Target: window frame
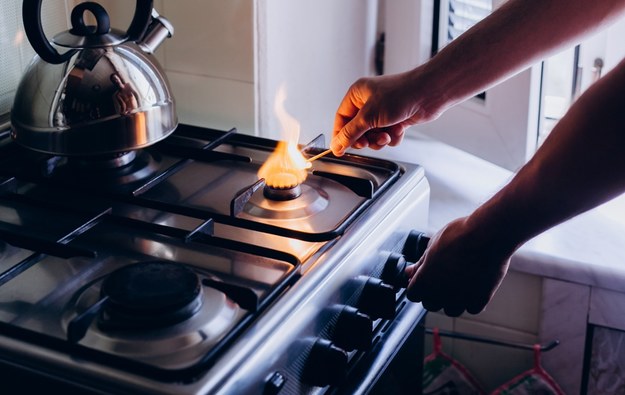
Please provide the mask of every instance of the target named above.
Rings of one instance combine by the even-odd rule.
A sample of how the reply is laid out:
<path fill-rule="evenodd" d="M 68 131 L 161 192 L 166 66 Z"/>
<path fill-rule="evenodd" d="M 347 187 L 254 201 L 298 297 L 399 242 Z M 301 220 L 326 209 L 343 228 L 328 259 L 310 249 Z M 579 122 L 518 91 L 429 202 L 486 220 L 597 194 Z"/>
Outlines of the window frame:
<path fill-rule="evenodd" d="M 537 145 L 540 123 L 540 87 L 542 72 L 540 63 L 521 72 L 487 91 L 484 99 L 472 98 L 448 110 L 437 120 L 410 128 L 407 137 L 420 133 L 441 141 L 510 170 L 516 170 L 534 153 Z M 442 34 L 446 34 L 446 24 L 444 12 L 440 12 L 435 22 L 435 3 L 440 3 L 440 10 L 446 10 L 450 0 L 387 0 L 385 4 L 385 48 L 385 73 L 394 73 L 407 70 L 427 61 L 433 52 L 433 44 L 437 42 L 433 37 L 436 31 L 439 43 Z"/>

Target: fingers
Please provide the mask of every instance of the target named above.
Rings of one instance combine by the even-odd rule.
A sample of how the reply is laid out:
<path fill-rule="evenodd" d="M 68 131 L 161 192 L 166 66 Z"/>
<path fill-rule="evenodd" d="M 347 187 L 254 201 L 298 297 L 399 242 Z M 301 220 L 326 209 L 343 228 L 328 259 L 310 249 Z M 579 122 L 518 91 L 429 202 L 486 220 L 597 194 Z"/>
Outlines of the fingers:
<path fill-rule="evenodd" d="M 410 266 L 410 273 L 407 268 L 406 272 L 410 278 L 409 284 L 407 288 L 407 298 L 414 302 L 420 302 L 424 301 L 426 294 L 425 292 L 426 288 L 420 285 L 419 267 L 423 260 L 423 257 L 417 264 Z"/>
<path fill-rule="evenodd" d="M 369 141 L 366 136 L 362 136 L 351 146 L 357 149 L 367 148 L 369 145 Z"/>
<path fill-rule="evenodd" d="M 467 306 L 466 311 L 470 314 L 478 314 L 484 311 L 487 302 L 483 302 L 485 303 L 473 303 Z"/>
<path fill-rule="evenodd" d="M 416 264 L 411 264 L 413 265 L 408 265 L 404 271 L 408 278 L 411 279 L 414 275 L 416 272 L 418 268 L 418 265 Z"/>
<path fill-rule="evenodd" d="M 364 110 L 362 110 L 341 129 L 334 136 L 331 143 L 331 148 L 334 155 L 341 156 L 344 154 L 346 149 L 350 147 L 359 140 L 361 136 L 372 128 L 370 124 L 364 120 L 363 113 Z"/>
<path fill-rule="evenodd" d="M 452 307 L 445 307 L 444 310 L 445 315 L 449 316 L 450 317 L 457 317 L 463 314 L 465 310 L 463 307 L 459 306 L 454 306 Z"/>
<path fill-rule="evenodd" d="M 335 117 L 331 147 L 334 155 L 339 156 L 343 155 L 346 149 L 352 146 L 366 131 L 370 129 L 364 121 L 363 116 L 365 102 L 361 99 L 362 93 L 360 93 L 362 83 L 359 81 L 352 85 L 344 97 L 340 104 Z"/>
<path fill-rule="evenodd" d="M 387 132 L 381 131 L 371 131 L 365 134 L 366 139 L 367 137 L 368 143 L 368 147 L 375 150 L 378 150 L 389 144 L 391 142 L 391 138 Z"/>
<path fill-rule="evenodd" d="M 379 86 L 379 81 L 372 79 L 363 78 L 352 85 L 341 102 L 335 116 L 332 141 L 330 148 L 335 156 L 342 156 L 349 147 L 362 148 L 368 147 L 376 150 L 388 145 L 396 145 L 400 143 L 403 137 L 403 133 L 405 117 L 395 114 L 389 115 L 388 105 L 380 101 L 379 96 L 372 93 L 372 87 Z"/>
<path fill-rule="evenodd" d="M 388 128 L 387 127 L 390 140 L 390 141 L 388 145 L 392 146 L 396 146 L 400 144 L 402 141 L 404 136 L 405 130 L 405 129 L 404 125 L 394 125 Z"/>
<path fill-rule="evenodd" d="M 369 130 L 355 140 L 355 141 L 351 146 L 356 149 L 369 148 L 376 150 L 378 150 L 386 146 L 397 146 L 402 142 L 404 134 L 403 128 L 399 125 L 395 125 L 387 128 Z"/>
<path fill-rule="evenodd" d="M 415 265 L 406 266 L 405 273 L 410 279 L 407 291 L 407 295 L 408 299 L 414 302 L 421 302 L 425 309 L 432 312 L 443 310 L 444 314 L 451 317 L 457 317 L 463 314 L 465 311 L 471 314 L 477 314 L 483 311 L 493 295 L 487 291 L 483 291 L 480 287 L 474 288 L 470 285 L 457 283 L 447 288 L 440 285 L 449 282 L 454 283 L 454 279 L 447 278 L 443 280 L 439 277 L 432 278 L 429 274 L 425 273 L 424 261 L 427 259 L 427 252 Z"/>
<path fill-rule="evenodd" d="M 374 131 L 370 131 L 365 134 L 367 138 L 368 143 L 368 147 L 375 150 L 378 150 L 386 146 L 396 146 L 400 144 L 403 140 L 404 132 L 403 126 L 399 125 L 394 125 L 381 129 L 377 129 Z"/>

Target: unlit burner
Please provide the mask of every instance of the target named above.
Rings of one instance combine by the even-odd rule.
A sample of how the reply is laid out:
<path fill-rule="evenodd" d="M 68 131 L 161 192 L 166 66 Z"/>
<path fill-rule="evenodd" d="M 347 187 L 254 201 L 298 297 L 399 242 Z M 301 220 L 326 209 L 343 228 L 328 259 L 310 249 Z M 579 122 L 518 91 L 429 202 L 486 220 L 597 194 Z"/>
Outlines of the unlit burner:
<path fill-rule="evenodd" d="M 137 151 L 128 151 L 124 152 L 104 155 L 84 157 L 69 158 L 69 162 L 74 166 L 91 170 L 94 169 L 114 169 L 126 166 L 132 163 L 137 157 Z"/>
<path fill-rule="evenodd" d="M 277 200 L 282 201 L 295 199 L 301 195 L 302 191 L 297 175 L 287 172 L 283 172 L 274 174 L 267 178 L 263 193 L 266 198 L 272 200 Z"/>
<path fill-rule="evenodd" d="M 71 183 L 84 184 L 88 186 L 105 188 L 129 186 L 137 184 L 154 175 L 158 171 L 160 164 L 160 154 L 155 156 L 149 150 L 140 150 L 106 155 L 79 157 L 53 157 L 48 164 L 47 172 L 64 181 Z"/>
<path fill-rule="evenodd" d="M 136 263 L 116 270 L 107 277 L 102 285 L 101 296 L 110 298 L 106 311 L 107 319 L 101 323 L 106 325 L 124 328 L 142 327 L 151 329 L 171 325 L 186 320 L 198 312 L 201 306 L 201 284 L 197 275 L 189 268 L 180 264 L 164 261 L 149 261 Z"/>

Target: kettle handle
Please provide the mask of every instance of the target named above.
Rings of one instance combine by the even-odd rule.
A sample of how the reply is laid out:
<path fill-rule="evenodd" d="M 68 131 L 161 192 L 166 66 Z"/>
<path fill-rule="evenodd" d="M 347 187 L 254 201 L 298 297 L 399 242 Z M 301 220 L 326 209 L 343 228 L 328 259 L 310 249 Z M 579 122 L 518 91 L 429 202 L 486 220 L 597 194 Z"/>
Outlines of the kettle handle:
<path fill-rule="evenodd" d="M 127 31 L 128 40 L 133 42 L 137 41 L 142 38 L 146 31 L 151 21 L 152 17 L 153 4 L 153 0 L 136 0 L 136 4 L 134 16 L 130 26 Z"/>
<path fill-rule="evenodd" d="M 23 0 L 22 14 L 25 32 L 31 45 L 39 56 L 48 63 L 55 64 L 60 64 L 66 62 L 78 51 L 74 49 L 61 54 L 51 45 L 43 30 L 41 19 L 41 6 L 42 0 Z M 151 20 L 151 15 L 153 7 L 153 0 L 136 0 L 136 6 L 134 15 L 130 26 L 126 33 L 129 41 L 136 41 L 140 39 L 146 31 Z"/>

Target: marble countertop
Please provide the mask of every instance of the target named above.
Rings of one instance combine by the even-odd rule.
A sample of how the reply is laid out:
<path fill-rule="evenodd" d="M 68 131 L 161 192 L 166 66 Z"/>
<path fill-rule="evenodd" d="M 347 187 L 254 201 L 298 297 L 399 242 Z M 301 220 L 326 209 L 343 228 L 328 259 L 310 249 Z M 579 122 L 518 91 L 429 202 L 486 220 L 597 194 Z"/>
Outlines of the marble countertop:
<path fill-rule="evenodd" d="M 529 241 L 516 252 L 511 261 L 511 270 L 618 291 L 625 292 L 625 196 L 621 196 L 555 227 Z M 427 232 L 434 233 L 452 219 L 469 214 L 481 203 L 485 201 L 510 180 L 513 173 L 458 149 L 421 135 L 414 135 L 404 140 L 400 147 L 390 147 L 379 151 L 365 150 L 363 154 L 419 164 L 424 166 L 431 190 L 429 228 Z"/>

